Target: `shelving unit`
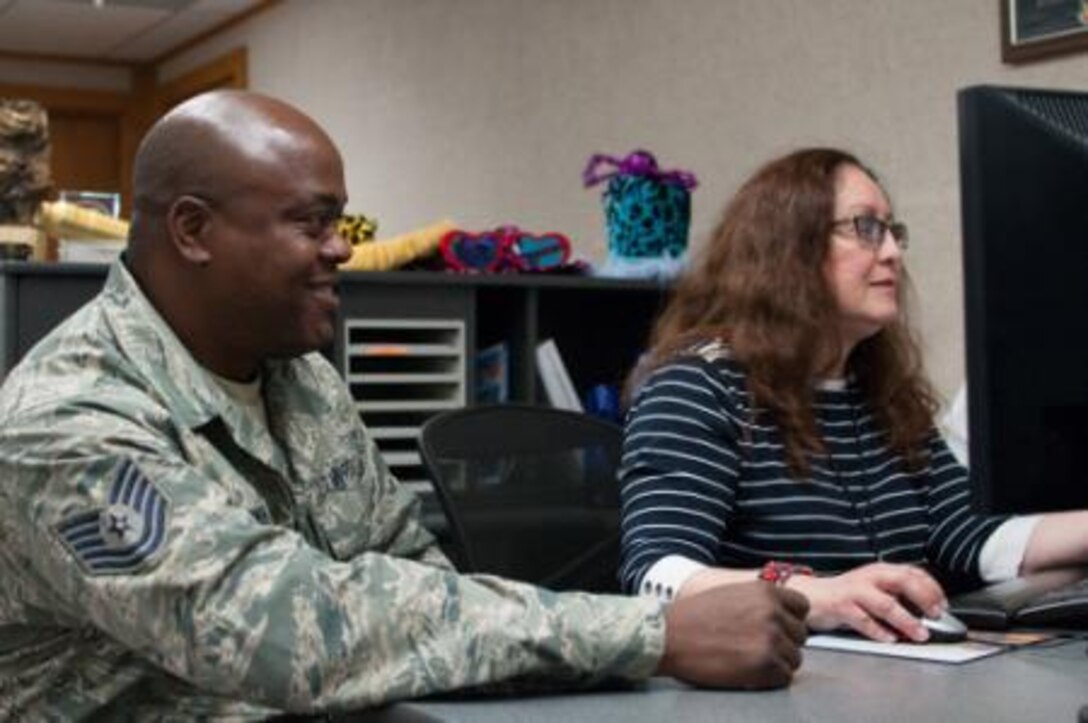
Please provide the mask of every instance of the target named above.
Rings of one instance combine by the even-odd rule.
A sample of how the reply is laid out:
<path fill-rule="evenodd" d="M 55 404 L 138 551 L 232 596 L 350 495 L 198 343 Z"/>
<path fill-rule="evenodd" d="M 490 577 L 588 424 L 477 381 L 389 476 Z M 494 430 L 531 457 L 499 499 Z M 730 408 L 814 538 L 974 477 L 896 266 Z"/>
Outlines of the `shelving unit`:
<path fill-rule="evenodd" d="M 399 480 L 421 494 L 428 495 L 432 492 L 417 446 L 420 427 L 433 414 L 464 406 L 466 401 L 465 386 L 465 322 L 460 319 L 366 319 L 350 318 L 343 321 L 342 371 L 363 420 L 374 437 L 386 463 Z"/>
<path fill-rule="evenodd" d="M 501 342 L 507 346 L 508 401 L 544 405 L 546 397 L 536 371 L 535 349 L 540 340 L 554 338 L 580 399 L 594 384 L 620 384 L 643 350 L 648 331 L 663 302 L 667 290 L 657 282 L 546 275 L 460 275 L 423 272 L 349 272 L 341 275 L 341 302 L 335 343 L 325 352 L 342 373 L 382 454 L 398 478 L 424 493 L 424 510 L 432 524 L 441 524 L 417 452 L 418 429 L 431 415 L 474 402 L 476 351 Z M 95 264 L 0 262 L 0 376 L 4 375 L 34 343 L 98 291 L 105 277 L 107 266 Z"/>

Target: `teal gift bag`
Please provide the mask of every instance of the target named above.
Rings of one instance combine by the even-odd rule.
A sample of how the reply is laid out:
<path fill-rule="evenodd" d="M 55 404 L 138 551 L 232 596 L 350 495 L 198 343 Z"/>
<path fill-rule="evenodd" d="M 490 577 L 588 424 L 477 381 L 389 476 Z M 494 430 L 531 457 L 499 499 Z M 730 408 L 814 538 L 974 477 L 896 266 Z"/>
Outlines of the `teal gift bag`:
<path fill-rule="evenodd" d="M 621 160 L 605 155 L 593 155 L 582 177 L 587 187 L 607 179 L 608 183 L 603 199 L 608 236 L 608 258 L 599 275 L 629 277 L 673 277 L 681 270 L 686 259 L 690 222 L 690 192 L 697 184 L 694 174 L 684 171 L 661 171 L 650 152 L 638 150 Z M 612 170 L 602 171 L 602 166 L 611 166 Z"/>

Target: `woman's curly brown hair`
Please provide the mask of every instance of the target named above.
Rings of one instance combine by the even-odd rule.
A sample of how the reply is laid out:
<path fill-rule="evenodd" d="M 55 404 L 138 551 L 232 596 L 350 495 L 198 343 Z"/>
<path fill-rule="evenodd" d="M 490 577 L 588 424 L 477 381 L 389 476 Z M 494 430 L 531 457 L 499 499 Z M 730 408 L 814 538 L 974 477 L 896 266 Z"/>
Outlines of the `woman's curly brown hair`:
<path fill-rule="evenodd" d="M 752 401 L 782 429 L 789 465 L 796 478 L 809 471 L 809 455 L 825 453 L 812 410 L 814 382 L 833 374 L 842 345 L 837 305 L 823 273 L 830 244 L 838 171 L 848 165 L 857 167 L 879 183 L 873 173 L 848 152 L 826 148 L 801 149 L 764 166 L 744 184 L 725 209 L 723 217 L 701 255 L 679 281 L 653 331 L 647 356 L 627 381 L 629 395 L 650 371 L 700 342 L 723 339 L 730 347 L 732 356 L 746 368 Z M 854 377 L 882 427 L 888 431 L 890 446 L 913 467 L 921 463 L 939 402 L 922 369 L 919 347 L 906 321 L 903 294 L 908 285 L 905 270 L 900 287 L 901 314 L 897 320 L 856 345 L 847 361 L 847 373 Z"/>

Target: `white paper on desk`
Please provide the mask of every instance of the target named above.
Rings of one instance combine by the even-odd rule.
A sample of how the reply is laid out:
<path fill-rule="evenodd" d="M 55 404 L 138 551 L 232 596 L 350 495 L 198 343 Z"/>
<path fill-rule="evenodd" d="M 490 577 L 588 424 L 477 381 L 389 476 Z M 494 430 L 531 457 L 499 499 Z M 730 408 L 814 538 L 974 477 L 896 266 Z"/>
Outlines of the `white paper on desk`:
<path fill-rule="evenodd" d="M 815 635 L 808 638 L 806 646 L 811 648 L 915 659 L 947 663 L 962 663 L 995 654 L 1003 651 L 1004 647 L 977 642 L 968 641 L 957 643 L 885 643 L 854 637 L 830 635 Z"/>

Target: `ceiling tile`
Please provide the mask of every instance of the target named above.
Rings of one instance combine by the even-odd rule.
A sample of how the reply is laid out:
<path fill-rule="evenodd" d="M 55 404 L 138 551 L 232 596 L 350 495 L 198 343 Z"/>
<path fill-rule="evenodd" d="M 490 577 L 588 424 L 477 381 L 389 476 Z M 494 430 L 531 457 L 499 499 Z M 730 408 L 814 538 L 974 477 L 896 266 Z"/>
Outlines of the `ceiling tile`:
<path fill-rule="evenodd" d="M 115 58 L 129 60 L 145 60 L 153 58 L 218 25 L 254 4 L 254 0 L 247 0 L 236 2 L 198 2 L 184 12 L 172 15 L 140 35 L 132 38 L 123 45 L 116 48 L 112 54 Z"/>
<path fill-rule="evenodd" d="M 257 4 L 261 0 L 104 0 L 100 7 L 90 0 L 0 0 L 0 50 L 27 53 L 138 61 L 155 58 Z"/>

